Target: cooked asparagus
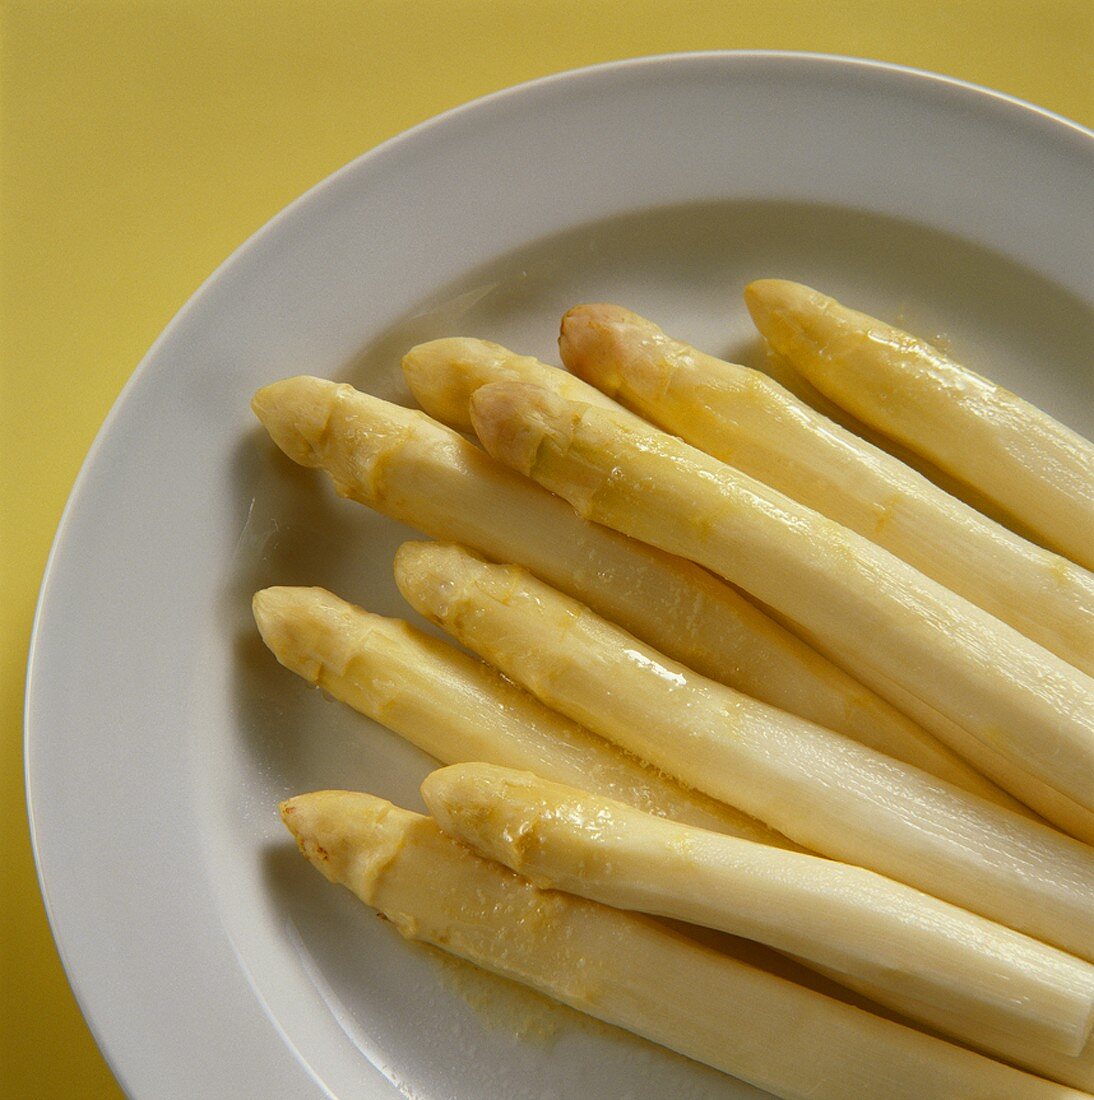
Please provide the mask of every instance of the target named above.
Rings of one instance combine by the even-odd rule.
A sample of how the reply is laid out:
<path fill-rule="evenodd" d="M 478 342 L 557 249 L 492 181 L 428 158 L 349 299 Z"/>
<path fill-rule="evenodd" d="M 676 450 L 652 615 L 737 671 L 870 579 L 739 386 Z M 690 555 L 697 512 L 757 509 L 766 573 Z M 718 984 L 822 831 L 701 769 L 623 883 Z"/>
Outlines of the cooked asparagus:
<path fill-rule="evenodd" d="M 580 519 L 566 503 L 502 466 L 454 432 L 421 414 L 317 378 L 299 377 L 276 383 L 255 394 L 254 410 L 280 448 L 297 463 L 325 468 L 340 493 L 431 535 L 468 543 L 494 559 L 520 563 L 682 662 L 741 691 L 836 730 L 1004 805 L 1018 805 L 950 750 L 766 616 L 732 588 L 697 566 Z M 439 388 L 458 389 L 430 371 Z M 497 359 L 489 345 L 485 361 Z"/>
<path fill-rule="evenodd" d="M 861 660 L 826 643 L 783 616 L 765 609 L 783 625 L 792 630 L 834 662 L 854 674 L 868 687 L 945 743 L 950 745 L 980 771 L 1052 822 L 1060 829 L 1090 845 L 1094 845 L 1094 813 L 1022 769 L 987 743 L 976 738 L 954 722 Z"/>
<path fill-rule="evenodd" d="M 796 370 L 789 362 L 765 341 L 763 371 L 802 402 L 821 415 L 911 468 L 954 497 L 1029 541 L 1033 534 L 1015 519 L 981 493 L 942 470 L 909 448 L 867 425 L 820 392 Z"/>
<path fill-rule="evenodd" d="M 476 430 L 489 452 L 569 500 L 580 514 L 704 565 L 849 654 L 881 672 L 1036 777 L 1088 809 L 1094 809 L 1094 680 L 867 540 L 742 473 L 661 432 L 625 427 L 603 410 L 565 400 L 541 387 L 508 381 L 480 388 L 471 401 Z"/>
<path fill-rule="evenodd" d="M 648 320 L 614 305 L 585 305 L 570 310 L 563 319 L 560 346 L 563 361 L 575 374 L 653 423 L 874 542 L 1087 673 L 1094 673 L 1094 576 L 1079 565 L 1023 539 L 971 509 L 895 459 L 818 414 L 760 372 L 718 360 L 672 338 Z"/>
<path fill-rule="evenodd" d="M 621 405 L 585 381 L 529 356 L 519 355 L 496 343 L 472 338 L 443 338 L 416 345 L 402 358 L 403 373 L 412 394 L 429 416 L 461 432 L 472 432 L 469 406 L 471 394 L 482 385 L 496 381 L 520 381 L 548 386 L 568 399 L 582 401 L 612 410 L 625 419 L 641 422 Z"/>
<path fill-rule="evenodd" d="M 823 996 L 702 947 L 648 919 L 538 887 L 442 835 L 433 821 L 366 794 L 320 792 L 295 797 L 282 805 L 282 817 L 306 857 L 332 882 L 341 883 L 383 914 L 407 938 L 424 941 L 536 989 L 590 1015 L 619 1026 L 788 1098 L 921 1100 L 1005 1096 L 1014 1100 L 1058 1100 L 1082 1095 Z"/>
<path fill-rule="evenodd" d="M 960 1041 L 977 1050 L 1054 1081 L 1089 1092 L 1094 1090 L 1094 1039 L 1089 1039 L 1082 1052 L 1075 1056 L 1067 1055 L 1024 1041 L 1005 1032 L 979 1024 L 964 1014 L 951 1013 L 910 1000 L 901 1004 L 901 997 L 887 990 L 885 996 L 897 1022 L 905 1022 L 945 1039 L 961 1036 Z M 842 997 L 842 990 L 852 990 L 867 999 L 854 1002 L 859 1007 L 886 1014 L 886 1007 L 876 1000 L 877 989 L 871 984 L 824 968 L 814 963 L 810 969 L 802 968 L 795 976 L 803 978 L 814 973 L 825 976 L 839 985 L 825 987 L 818 991 Z M 802 982 L 813 989 L 816 984 L 811 978 Z"/>
<path fill-rule="evenodd" d="M 682 822 L 767 844 L 797 848 L 792 842 L 742 812 L 685 787 L 552 710 L 499 674 L 494 668 L 399 620 L 372 614 L 320 588 L 275 587 L 258 592 L 252 605 L 262 639 L 282 664 L 356 710 L 386 726 L 444 764 L 475 760 L 528 770 Z"/>
<path fill-rule="evenodd" d="M 788 852 L 657 817 L 574 786 L 549 781 L 530 773 L 484 763 L 463 763 L 432 772 L 422 784 L 421 793 L 431 814 L 446 833 L 544 887 L 563 890 L 613 907 L 671 918 L 745 937 L 873 984 L 873 995 L 886 1004 L 894 992 L 903 1006 L 912 1001 L 955 1014 L 975 1025 L 998 1028 L 1029 1043 L 1074 1056 L 1083 1051 L 1094 1016 L 1094 966 L 1022 934 L 868 870 L 805 853 Z"/>
<path fill-rule="evenodd" d="M 627 802 L 642 809 L 706 828 L 785 845 L 791 843 L 746 815 L 673 782 L 547 708 L 485 664 L 404 623 L 365 612 L 318 588 L 273 588 L 255 594 L 255 615 L 264 639 L 280 662 L 328 693 L 387 726 L 444 763 L 466 760 L 488 761 L 522 769 Z M 1094 1088 L 1094 1068 L 1083 1074 L 1090 1060 L 1066 1058 L 973 1023 L 964 1014 L 951 1021 L 939 1010 L 907 1005 L 890 995 L 889 1004 L 908 1015 L 918 1015 L 949 1035 L 959 1030 L 972 1044 L 1000 1054 L 1026 1069 L 1079 1088 Z M 855 986 L 874 995 L 868 982 Z"/>
<path fill-rule="evenodd" d="M 819 390 L 855 415 L 984 493 L 1038 533 L 1047 544 L 1089 569 L 1094 569 L 1094 445 L 1021 398 L 960 365 L 925 342 L 868 315 L 850 309 L 811 288 L 784 280 L 764 279 L 746 288 L 746 303 L 761 334 Z"/>
<path fill-rule="evenodd" d="M 818 726 L 751 699 L 677 664 L 517 567 L 489 564 L 461 547 L 406 542 L 396 554 L 396 580 L 403 595 L 420 611 L 551 706 L 680 780 L 753 815 L 810 850 L 874 870 L 1089 959 L 1094 958 L 1094 849 Z"/>

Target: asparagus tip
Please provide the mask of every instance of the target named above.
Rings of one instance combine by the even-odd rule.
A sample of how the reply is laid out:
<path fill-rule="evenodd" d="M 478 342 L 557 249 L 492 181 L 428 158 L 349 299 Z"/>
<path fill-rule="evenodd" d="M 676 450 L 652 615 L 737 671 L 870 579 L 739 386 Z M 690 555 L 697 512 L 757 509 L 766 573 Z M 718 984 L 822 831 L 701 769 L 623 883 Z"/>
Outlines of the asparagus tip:
<path fill-rule="evenodd" d="M 497 382 L 478 389 L 471 398 L 471 420 L 480 441 L 490 455 L 524 474 L 530 474 L 535 467 L 538 451 L 545 439 L 556 431 L 569 412 L 569 403 L 544 387 L 522 382 Z"/>
<path fill-rule="evenodd" d="M 496 860 L 521 873 L 528 874 L 525 865 L 528 848 L 536 843 L 536 811 L 542 801 L 542 790 L 556 785 L 546 784 L 531 772 L 478 762 L 462 762 L 434 770 L 422 782 L 420 792 L 429 811 L 442 831 L 467 844 L 484 856 Z"/>
<path fill-rule="evenodd" d="M 265 645 L 281 664 L 314 685 L 320 681 L 323 663 L 317 657 L 316 635 L 321 632 L 322 611 L 338 599 L 324 589 L 280 586 L 259 590 L 252 599 L 252 612 L 260 635 Z"/>
<path fill-rule="evenodd" d="M 373 895 L 382 872 L 397 854 L 413 824 L 427 819 L 399 808 L 384 799 L 365 793 L 336 790 L 326 790 L 295 796 L 281 803 L 279 809 L 282 821 L 293 836 L 302 854 L 330 881 L 346 885 L 367 902 Z"/>
<path fill-rule="evenodd" d="M 624 307 L 610 303 L 588 303 L 574 306 L 564 314 L 561 324 L 561 332 L 563 336 L 581 326 L 633 325 L 643 328 L 651 327 L 652 323 Z"/>
<path fill-rule="evenodd" d="M 462 431 L 471 431 L 468 405 L 472 394 L 481 383 L 481 370 L 494 366 L 511 354 L 499 345 L 480 339 L 453 337 L 429 341 L 412 347 L 402 359 L 402 370 L 408 386 L 417 401 L 430 416 Z"/>
<path fill-rule="evenodd" d="M 802 284 L 783 279 L 769 278 L 754 281 L 745 286 L 744 301 L 755 325 L 762 335 L 771 340 L 772 324 L 781 317 L 799 314 L 807 304 L 815 308 L 823 305 L 824 296 Z"/>
<path fill-rule="evenodd" d="M 463 546 L 452 543 L 412 540 L 401 544 L 394 557 L 394 576 L 399 591 L 415 610 L 436 622 L 442 621 L 448 613 L 450 600 L 459 586 L 458 582 L 473 565 L 483 566 L 483 560 Z"/>
<path fill-rule="evenodd" d="M 559 347 L 562 360 L 572 373 L 593 385 L 609 396 L 615 397 L 622 383 L 622 374 L 618 366 L 621 343 L 625 341 L 628 330 L 636 329 L 647 331 L 653 327 L 651 323 L 620 306 L 601 303 L 576 306 L 564 315 L 560 328 Z"/>
<path fill-rule="evenodd" d="M 325 434 L 336 392 L 342 388 L 332 382 L 309 376 L 296 376 L 265 386 L 256 392 L 251 401 L 252 410 L 278 447 L 292 460 L 303 466 L 320 466 L 318 447 Z"/>

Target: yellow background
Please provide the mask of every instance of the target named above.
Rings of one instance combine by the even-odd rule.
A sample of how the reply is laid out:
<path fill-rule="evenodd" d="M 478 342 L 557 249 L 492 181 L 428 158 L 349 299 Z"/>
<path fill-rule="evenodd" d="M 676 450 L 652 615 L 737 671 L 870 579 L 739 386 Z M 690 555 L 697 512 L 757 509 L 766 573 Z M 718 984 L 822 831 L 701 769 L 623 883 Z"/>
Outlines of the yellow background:
<path fill-rule="evenodd" d="M 0 989 L 5 993 L 0 1043 L 0 1093 L 5 1097 L 117 1097 L 119 1091 L 86 1030 L 56 958 L 35 881 L 22 798 L 21 708 L 26 650 L 36 593 L 55 526 L 82 459 L 116 395 L 153 339 L 210 271 L 235 247 L 295 196 L 354 156 L 424 118 L 490 91 L 559 70 L 641 54 L 716 48 L 800 49 L 877 58 L 951 74 L 1017 95 L 1084 123 L 1094 125 L 1094 0 L 336 0 L 38 0 L 0 2 L 0 616 Z"/>

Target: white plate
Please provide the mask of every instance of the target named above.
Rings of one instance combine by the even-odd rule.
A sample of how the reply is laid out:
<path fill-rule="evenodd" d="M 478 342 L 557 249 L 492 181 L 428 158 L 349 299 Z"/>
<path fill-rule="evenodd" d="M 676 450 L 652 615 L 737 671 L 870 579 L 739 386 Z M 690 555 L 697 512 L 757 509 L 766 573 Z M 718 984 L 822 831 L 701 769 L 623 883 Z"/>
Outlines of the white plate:
<path fill-rule="evenodd" d="M 478 334 L 551 359 L 559 314 L 578 300 L 619 300 L 712 351 L 747 359 L 755 350 L 739 295 L 746 280 L 769 274 L 802 279 L 928 335 L 942 334 L 966 360 L 1088 431 L 1091 234 L 1092 144 L 1089 133 L 1027 105 L 953 81 L 866 62 L 796 55 L 710 54 L 634 61 L 556 77 L 491 97 L 426 124 L 358 160 L 297 202 L 232 257 L 183 310 L 147 356 L 102 430 L 70 499 L 46 575 L 33 646 L 28 697 L 28 780 L 37 857 L 54 931 L 82 1008 L 123 1086 L 135 1097 L 513 1097 L 517 1096 L 718 1097 L 755 1095 L 754 1090 L 605 1028 L 588 1027 L 403 941 L 299 859 L 275 816 L 280 797 L 321 786 L 362 787 L 414 807 L 426 758 L 304 687 L 261 649 L 249 617 L 249 595 L 267 583 L 321 583 L 381 613 L 406 614 L 390 580 L 390 553 L 405 532 L 331 493 L 320 476 L 293 467 L 266 442 L 247 409 L 251 391 L 274 378 L 310 371 L 402 400 L 397 358 L 411 343 L 443 334 Z M 552 1037 L 514 1038 L 520 1028 Z"/>

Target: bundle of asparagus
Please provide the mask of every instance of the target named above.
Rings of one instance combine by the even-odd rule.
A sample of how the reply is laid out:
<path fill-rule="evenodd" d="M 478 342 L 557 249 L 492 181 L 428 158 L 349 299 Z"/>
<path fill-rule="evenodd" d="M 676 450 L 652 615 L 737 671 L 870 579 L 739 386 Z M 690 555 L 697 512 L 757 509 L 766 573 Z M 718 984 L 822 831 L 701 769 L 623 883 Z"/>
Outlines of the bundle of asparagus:
<path fill-rule="evenodd" d="M 1008 1097 L 1014 1100 L 1063 1100 L 1084 1094 L 1028 1074 L 772 976 L 725 953 L 706 948 L 654 922 L 555 891 L 545 891 L 443 835 L 432 820 L 366 794 L 330 791 L 299 796 L 282 804 L 282 816 L 306 857 L 331 881 L 343 884 L 387 917 L 406 937 L 427 942 L 494 972 L 527 984 L 585 1013 L 620 1026 L 785 1097 L 846 1098 Z"/>
<path fill-rule="evenodd" d="M 781 280 L 759 280 L 746 289 L 746 303 L 761 334 L 815 387 L 850 413 L 979 491 L 1036 534 L 1048 545 L 1088 569 L 1094 568 L 1094 453 L 1089 442 L 1012 393 L 966 369 L 921 340 L 799 284 Z"/>
<path fill-rule="evenodd" d="M 812 410 L 762 373 L 718 360 L 671 338 L 650 322 L 618 307 L 592 305 L 574 308 L 563 318 L 560 350 L 564 365 L 651 422 L 872 541 L 1089 674 L 1094 672 L 1094 577 L 1082 567 L 1021 538 L 941 490 L 921 474 Z M 750 302 L 769 300 L 769 281 L 751 287 Z"/>
<path fill-rule="evenodd" d="M 435 537 L 470 545 L 495 560 L 520 564 L 690 667 L 754 697 L 838 731 L 1002 804 L 1016 804 L 941 743 L 778 625 L 735 590 L 694 564 L 580 519 L 566 503 L 499 464 L 453 431 L 424 415 L 320 379 L 300 376 L 270 385 L 254 395 L 254 410 L 276 443 L 297 463 L 326 469 L 338 492 Z M 461 388 L 463 413 L 451 416 L 455 425 L 467 418 L 474 382 L 500 377 L 484 366 L 497 357 L 488 345 L 474 361 L 456 357 L 453 371 L 430 370 L 440 405 L 451 410 L 457 385 Z M 407 358 L 408 374 L 422 404 L 431 407 L 433 400 L 413 352 Z M 543 366 L 533 377 L 569 379 L 565 372 Z M 515 360 L 527 367 L 535 361 L 502 358 L 503 377 L 510 377 Z"/>
<path fill-rule="evenodd" d="M 409 602 L 486 661 L 317 589 L 265 589 L 253 601 L 261 636 L 283 664 L 452 766 L 429 775 L 422 792 L 435 822 L 366 795 L 323 791 L 286 802 L 281 813 L 308 859 L 412 935 L 784 1096 L 1071 1096 L 1094 1086 L 1094 733 L 1091 728 L 1094 584 L 1060 511 L 1090 509 L 1090 447 L 974 375 L 959 415 L 937 397 L 962 371 L 914 341 L 793 284 L 765 281 L 748 288 L 749 308 L 776 350 L 831 398 L 866 384 L 875 351 L 917 412 L 899 417 L 898 445 L 915 449 L 919 433 L 965 431 L 966 442 L 918 446 L 932 461 L 994 500 L 1074 561 L 1028 542 L 935 487 L 898 460 L 827 420 L 767 378 L 709 358 L 618 307 L 580 306 L 565 317 L 560 345 L 570 374 L 479 340 L 441 340 L 410 350 L 403 367 L 414 395 L 432 418 L 318 379 L 296 378 L 260 390 L 253 407 L 277 444 L 298 463 L 327 469 L 337 490 L 446 542 L 402 546 L 395 579 Z M 788 982 L 756 945 L 716 951 L 657 921 L 668 917 L 748 937 L 805 963 Z M 1018 416 L 1034 418 L 1018 474 L 987 478 L 970 439 L 1014 453 Z M 1027 508 L 1033 477 L 1054 482 L 1045 507 Z M 885 431 L 865 397 L 851 411 Z M 489 456 L 456 433 L 474 429 Z"/>
<path fill-rule="evenodd" d="M 821 636 L 831 637 L 843 650 L 933 706 L 1014 771 L 1027 773 L 1054 796 L 1033 804 L 1044 815 L 1094 841 L 1094 683 L 1085 674 L 861 536 L 673 437 L 624 425 L 606 411 L 563 399 L 544 388 L 522 383 L 494 383 L 475 392 L 471 403 L 479 437 L 490 453 L 568 499 L 582 515 L 702 564 Z"/>

